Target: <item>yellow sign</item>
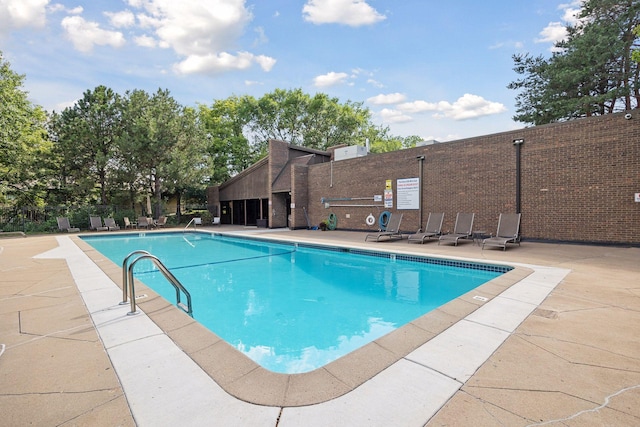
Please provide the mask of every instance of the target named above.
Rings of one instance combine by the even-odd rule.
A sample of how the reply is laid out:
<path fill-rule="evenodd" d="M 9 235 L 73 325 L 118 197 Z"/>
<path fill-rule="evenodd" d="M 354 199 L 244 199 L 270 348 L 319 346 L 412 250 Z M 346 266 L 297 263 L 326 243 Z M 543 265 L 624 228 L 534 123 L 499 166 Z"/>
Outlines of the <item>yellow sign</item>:
<path fill-rule="evenodd" d="M 387 190 L 391 190 L 392 188 L 392 180 L 386 180 L 386 184 L 385 189 Z"/>

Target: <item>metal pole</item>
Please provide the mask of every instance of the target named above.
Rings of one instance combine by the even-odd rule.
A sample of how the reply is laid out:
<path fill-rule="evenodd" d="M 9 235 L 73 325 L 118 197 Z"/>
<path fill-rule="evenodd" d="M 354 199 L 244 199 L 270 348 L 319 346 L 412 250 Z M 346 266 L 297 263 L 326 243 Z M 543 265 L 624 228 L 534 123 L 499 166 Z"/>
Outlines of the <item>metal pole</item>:
<path fill-rule="evenodd" d="M 516 148 L 516 195 L 515 199 L 516 209 L 516 213 L 521 213 L 521 147 L 524 142 L 524 139 L 514 139 L 513 142 Z"/>
<path fill-rule="evenodd" d="M 423 165 L 425 157 L 424 155 L 415 157 L 419 160 L 419 221 L 418 228 L 422 229 L 423 215 Z"/>

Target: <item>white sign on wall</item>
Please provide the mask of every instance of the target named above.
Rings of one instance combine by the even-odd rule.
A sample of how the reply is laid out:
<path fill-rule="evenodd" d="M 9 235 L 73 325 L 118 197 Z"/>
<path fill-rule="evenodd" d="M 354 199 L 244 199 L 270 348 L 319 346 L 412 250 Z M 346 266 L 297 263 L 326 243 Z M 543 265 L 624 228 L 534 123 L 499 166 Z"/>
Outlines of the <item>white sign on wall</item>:
<path fill-rule="evenodd" d="M 387 190 L 384 190 L 384 207 L 387 208 L 393 208 L 393 190 L 389 190 L 391 189 Z"/>
<path fill-rule="evenodd" d="M 397 209 L 419 209 L 419 202 L 420 198 L 419 189 L 419 178 L 397 179 Z"/>
<path fill-rule="evenodd" d="M 640 193 L 635 193 L 634 197 L 635 201 L 636 202 L 640 202 Z"/>

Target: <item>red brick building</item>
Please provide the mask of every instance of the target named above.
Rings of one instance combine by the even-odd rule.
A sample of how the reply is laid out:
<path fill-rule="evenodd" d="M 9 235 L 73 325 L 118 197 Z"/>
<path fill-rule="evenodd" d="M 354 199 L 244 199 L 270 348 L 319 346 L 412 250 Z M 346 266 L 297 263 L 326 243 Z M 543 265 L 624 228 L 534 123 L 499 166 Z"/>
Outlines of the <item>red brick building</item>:
<path fill-rule="evenodd" d="M 384 211 L 403 213 L 402 229 L 412 233 L 426 222 L 429 212 L 445 212 L 443 230 L 452 230 L 457 212 L 475 212 L 475 230 L 495 231 L 499 213 L 522 212 L 521 236 L 526 240 L 581 242 L 640 246 L 640 202 L 634 198 L 640 191 L 640 112 L 634 110 L 630 114 L 620 113 L 516 130 L 484 136 L 337 161 L 330 153 L 293 146 L 281 141 L 270 141 L 270 155 L 227 182 L 209 191 L 209 204 L 222 212 L 223 223 L 251 224 L 254 217 L 265 220 L 268 227 L 306 228 L 308 224 L 316 225 L 332 213 L 337 217 L 339 229 L 374 230 L 378 225 L 367 226 L 366 219 L 370 213 L 376 218 Z M 407 190 L 402 186 L 398 192 L 398 182 L 409 185 Z M 239 205 L 244 213 L 236 214 Z"/>

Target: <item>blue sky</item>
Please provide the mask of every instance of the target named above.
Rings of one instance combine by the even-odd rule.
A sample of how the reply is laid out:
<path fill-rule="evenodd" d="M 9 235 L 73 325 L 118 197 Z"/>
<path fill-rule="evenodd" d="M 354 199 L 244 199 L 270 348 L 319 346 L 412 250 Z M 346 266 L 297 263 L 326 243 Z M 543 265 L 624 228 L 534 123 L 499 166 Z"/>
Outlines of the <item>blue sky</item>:
<path fill-rule="evenodd" d="M 323 92 L 342 101 L 362 102 L 371 110 L 374 123 L 389 127 L 393 135 L 414 136 L 442 141 L 489 134 L 524 127 L 512 120 L 516 92 L 505 87 L 518 76 L 512 71 L 514 53 L 550 54 L 554 42 L 564 36 L 564 27 L 580 8 L 581 0 L 502 0 L 437 2 L 430 0 L 101 0 L 0 0 L 0 48 L 14 71 L 26 75 L 25 87 L 32 101 L 50 111 L 60 111 L 82 97 L 82 93 L 103 84 L 119 93 L 138 88 L 154 93 L 158 88 L 167 89 L 183 105 L 211 104 L 213 100 L 248 94 L 257 97 L 277 89 L 300 89 L 309 94 Z"/>

